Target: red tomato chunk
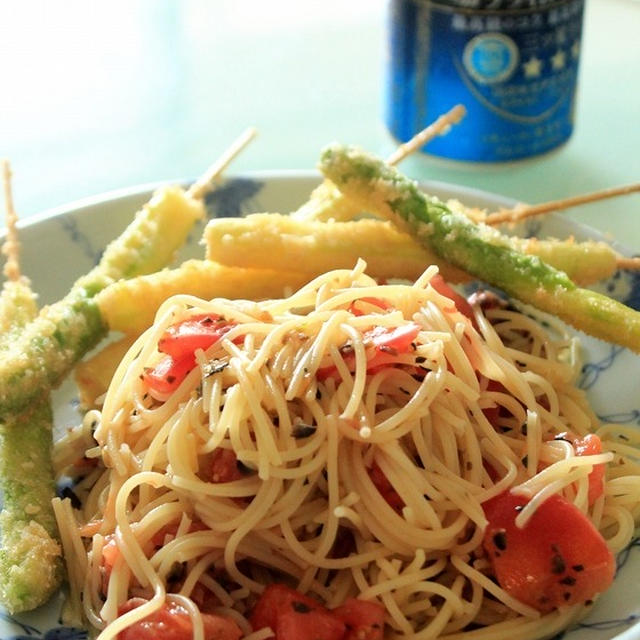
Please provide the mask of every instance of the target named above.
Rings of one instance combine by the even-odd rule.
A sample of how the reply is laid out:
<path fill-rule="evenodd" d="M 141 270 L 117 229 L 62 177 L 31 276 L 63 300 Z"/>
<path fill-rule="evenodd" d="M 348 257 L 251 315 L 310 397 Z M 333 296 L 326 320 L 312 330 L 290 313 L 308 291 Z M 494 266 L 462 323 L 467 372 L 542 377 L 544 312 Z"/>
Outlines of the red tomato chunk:
<path fill-rule="evenodd" d="M 196 363 L 194 354 L 190 354 L 181 359 L 176 361 L 172 356 L 165 356 L 152 368 L 145 369 L 142 378 L 146 385 L 151 389 L 162 394 L 167 394 L 176 390 L 188 374 L 194 368 Z"/>
<path fill-rule="evenodd" d="M 178 604 L 169 601 L 157 611 L 122 631 L 118 636 L 119 640 L 190 640 L 193 636 L 193 626 L 189 615 L 185 608 Z M 234 621 L 219 615 L 202 613 L 205 640 L 239 640 L 242 636 L 242 631 Z M 119 609 L 120 616 L 148 602 L 142 598 L 132 598 Z"/>
<path fill-rule="evenodd" d="M 559 607 L 588 601 L 611 586 L 615 570 L 615 560 L 604 539 L 588 518 L 563 496 L 555 495 L 544 501 L 522 529 L 516 527 L 515 518 L 528 499 L 505 492 L 483 504 L 485 514 L 489 522 L 484 535 L 483 544 L 491 562 L 498 582 L 510 595 L 542 612 L 547 612 Z"/>
<path fill-rule="evenodd" d="M 344 622 L 346 626 L 347 630 L 344 640 L 382 640 L 384 628 L 384 616 L 385 610 L 379 603 L 351 598 L 342 605 L 332 610 L 332 614 Z"/>
<path fill-rule="evenodd" d="M 171 356 L 177 360 L 194 353 L 198 349 L 206 350 L 214 344 L 231 329 L 237 324 L 227 321 L 219 315 L 209 314 L 203 314 L 191 317 L 168 327 L 159 341 L 158 350 Z"/>
<path fill-rule="evenodd" d="M 375 327 L 363 333 L 363 340 L 372 344 L 376 348 L 367 352 L 367 373 L 373 373 L 386 366 L 394 366 L 397 356 L 408 352 L 421 329 L 419 325 L 412 322 L 405 325 L 390 328 L 384 327 Z M 317 378 L 322 381 L 332 377 L 339 378 L 337 366 L 331 365 L 317 370 Z M 353 372 L 355 365 L 355 358 L 350 352 L 344 358 L 349 370 Z"/>
<path fill-rule="evenodd" d="M 409 351 L 412 343 L 416 338 L 420 330 L 420 326 L 412 322 L 407 324 L 392 328 L 382 327 L 377 327 L 366 332 L 364 335 L 365 340 L 370 339 L 378 351 L 387 352 L 392 350 L 398 353 L 405 353 Z"/>
<path fill-rule="evenodd" d="M 471 320 L 475 319 L 473 309 L 467 300 L 463 296 L 459 294 L 445 282 L 444 278 L 440 274 L 436 274 L 430 279 L 430 284 L 437 292 L 451 300 L 456 310 Z"/>
<path fill-rule="evenodd" d="M 214 483 L 224 483 L 239 480 L 245 477 L 238 467 L 238 461 L 234 451 L 230 449 L 218 448 L 211 453 L 211 460 L 209 468 L 210 476 L 210 481 Z"/>
<path fill-rule="evenodd" d="M 267 586 L 258 601 L 250 617 L 250 621 L 254 630 L 269 627 L 276 632 L 278 614 L 292 609 L 295 606 L 302 605 L 310 609 L 324 609 L 324 607 L 316 600 L 282 584 L 273 584 Z"/>
<path fill-rule="evenodd" d="M 384 608 L 379 604 L 350 598 L 343 605 L 332 610 L 327 609 L 316 600 L 282 584 L 274 584 L 267 587 L 256 604 L 250 620 L 254 631 L 268 626 L 274 631 L 276 640 L 382 640 L 384 617 Z"/>
<path fill-rule="evenodd" d="M 375 486 L 385 500 L 395 511 L 400 512 L 405 505 L 404 501 L 397 492 L 377 463 L 374 462 L 369 472 L 369 476 Z"/>
<path fill-rule="evenodd" d="M 373 297 L 363 297 L 353 301 L 349 307 L 349 312 L 356 316 L 360 316 L 370 311 L 370 307 L 374 308 L 373 310 L 387 311 L 393 308 L 388 302 L 382 299 Z"/>
<path fill-rule="evenodd" d="M 292 609 L 278 613 L 275 634 L 276 640 L 342 640 L 346 630 L 345 624 L 325 609 L 309 609 L 301 604 L 296 607 L 295 603 Z"/>
<path fill-rule="evenodd" d="M 192 369 L 196 366 L 195 353 L 197 349 L 206 350 L 218 341 L 236 325 L 215 314 L 201 314 L 186 319 L 169 326 L 160 339 L 158 345 L 158 351 L 166 354 L 153 368 L 145 369 L 142 378 L 146 385 L 152 390 L 162 394 L 167 394 L 175 391 Z"/>

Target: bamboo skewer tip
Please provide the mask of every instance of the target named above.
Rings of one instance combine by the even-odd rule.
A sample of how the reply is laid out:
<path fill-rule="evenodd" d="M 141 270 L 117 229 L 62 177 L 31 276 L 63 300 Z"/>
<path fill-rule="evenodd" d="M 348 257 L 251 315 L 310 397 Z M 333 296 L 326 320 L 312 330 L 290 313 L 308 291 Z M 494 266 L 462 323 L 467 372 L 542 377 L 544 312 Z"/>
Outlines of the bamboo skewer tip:
<path fill-rule="evenodd" d="M 432 123 L 412 137 L 409 141 L 400 145 L 387 159 L 387 164 L 396 165 L 437 136 L 446 134 L 452 125 L 458 124 L 466 114 L 466 110 L 463 105 L 459 104 L 447 112 L 441 115 Z"/>
<path fill-rule="evenodd" d="M 636 271 L 640 270 L 640 256 L 633 257 L 618 257 L 616 260 L 616 265 L 618 269 L 625 270 L 629 270 Z"/>
<path fill-rule="evenodd" d="M 516 223 L 527 218 L 548 213 L 567 209 L 574 206 L 587 204 L 640 191 L 640 182 L 616 187 L 608 188 L 593 192 L 533 205 L 527 205 L 520 203 L 511 209 L 501 209 L 495 213 L 486 214 L 485 223 L 489 225 L 496 225 L 504 223 Z"/>
<path fill-rule="evenodd" d="M 14 207 L 11 182 L 12 180 L 12 174 L 10 164 L 6 158 L 0 161 L 2 165 L 2 179 L 4 195 L 5 211 L 5 217 L 7 229 L 7 234 L 1 250 L 6 257 L 6 261 L 3 269 L 3 273 L 6 279 L 10 281 L 17 281 L 21 278 L 20 261 L 20 247 L 17 230 L 17 223 L 18 217 Z"/>
<path fill-rule="evenodd" d="M 187 191 L 187 195 L 196 199 L 202 199 L 213 186 L 220 175 L 228 166 L 231 162 L 257 135 L 257 129 L 254 127 L 249 127 L 242 133 L 212 165 L 204 172 L 202 176 L 195 181 Z"/>

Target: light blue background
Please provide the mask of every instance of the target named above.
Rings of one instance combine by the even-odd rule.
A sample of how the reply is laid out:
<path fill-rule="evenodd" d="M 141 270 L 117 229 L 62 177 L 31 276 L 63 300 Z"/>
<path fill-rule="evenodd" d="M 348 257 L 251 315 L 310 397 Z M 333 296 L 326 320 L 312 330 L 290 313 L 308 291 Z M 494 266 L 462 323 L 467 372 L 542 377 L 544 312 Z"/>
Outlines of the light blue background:
<path fill-rule="evenodd" d="M 145 182 L 190 177 L 199 174 L 248 124 L 256 125 L 262 134 L 234 165 L 234 169 L 313 169 L 321 147 L 334 140 L 360 144 L 384 154 L 394 147 L 381 122 L 387 5 L 383 0 L 327 0 L 320 2 L 209 0 L 140 0 L 99 3 L 26 0 L 0 3 L 0 155 L 13 161 L 15 201 L 23 217 L 89 195 Z M 451 167 L 424 157 L 406 160 L 402 168 L 413 177 L 438 179 L 498 192 L 530 203 L 640 180 L 640 4 L 632 0 L 587 0 L 576 130 L 569 144 L 547 156 L 506 167 Z M 640 196 L 629 196 L 607 204 L 593 206 L 568 214 L 619 238 L 640 252 Z"/>

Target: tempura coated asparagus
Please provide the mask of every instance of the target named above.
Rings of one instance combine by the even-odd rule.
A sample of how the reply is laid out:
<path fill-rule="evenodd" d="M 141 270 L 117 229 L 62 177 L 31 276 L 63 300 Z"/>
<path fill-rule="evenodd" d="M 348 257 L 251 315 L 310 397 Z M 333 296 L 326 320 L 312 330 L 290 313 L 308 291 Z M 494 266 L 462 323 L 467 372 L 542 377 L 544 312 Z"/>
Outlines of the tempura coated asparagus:
<path fill-rule="evenodd" d="M 53 418 L 48 394 L 44 394 L 31 406 L 19 414 L 0 417 L 0 489 L 4 495 L 0 523 L 2 542 L 0 549 L 0 602 L 12 613 L 31 610 L 47 601 L 60 584 L 63 575 L 61 552 L 57 539 L 57 530 L 51 502 L 56 493 L 51 459 Z M 23 329 L 37 314 L 36 300 L 28 279 L 20 273 L 19 248 L 16 226 L 17 217 L 13 208 L 10 184 L 10 170 L 7 162 L 3 167 L 8 234 L 2 250 L 7 259 L 4 269 L 6 280 L 0 293 L 0 359 Z"/>
<path fill-rule="evenodd" d="M 360 212 L 348 199 L 343 197 L 339 190 L 326 179 L 311 194 L 310 199 L 297 210 L 291 213 L 292 218 L 301 220 L 330 221 L 348 221 L 354 219 Z M 386 159 L 389 164 L 395 165 L 425 145 L 437 136 L 446 134 L 450 130 L 451 126 L 459 123 L 466 114 L 466 108 L 459 103 L 445 113 L 441 115 L 433 122 L 415 135 L 412 139 L 401 145 Z"/>
<path fill-rule="evenodd" d="M 442 203 L 423 194 L 416 183 L 375 157 L 356 148 L 332 145 L 323 152 L 320 163 L 321 172 L 349 197 L 355 200 L 361 208 L 371 210 L 402 225 L 420 242 L 451 263 L 520 300 L 559 317 L 576 328 L 596 337 L 640 352 L 640 314 L 620 303 L 600 294 L 577 287 L 566 274 L 553 268 L 534 256 L 528 256 L 512 249 L 506 237 L 485 225 L 475 224 L 461 215 L 453 213 Z"/>
<path fill-rule="evenodd" d="M 59 587 L 63 576 L 61 550 L 57 540 L 57 529 L 50 501 L 55 495 L 54 475 L 51 460 L 53 418 L 47 394 L 31 408 L 25 410 L 18 415 L 0 419 L 0 485 L 4 498 L 3 510 L 0 514 L 0 527 L 2 531 L 2 547 L 0 551 L 0 601 L 12 613 L 32 610 L 46 602 Z"/>
<path fill-rule="evenodd" d="M 35 320 L 26 325 L 18 338 L 13 342 L 0 362 L 0 415 L 10 412 L 18 412 L 60 382 L 73 365 L 106 334 L 107 328 L 94 299 L 96 293 L 118 279 L 156 271 L 167 264 L 184 241 L 195 220 L 202 217 L 204 210 L 201 201 L 193 199 L 178 188 L 165 188 L 157 191 L 119 238 L 107 247 L 98 266 L 75 283 L 67 296 L 60 301 L 43 309 Z"/>

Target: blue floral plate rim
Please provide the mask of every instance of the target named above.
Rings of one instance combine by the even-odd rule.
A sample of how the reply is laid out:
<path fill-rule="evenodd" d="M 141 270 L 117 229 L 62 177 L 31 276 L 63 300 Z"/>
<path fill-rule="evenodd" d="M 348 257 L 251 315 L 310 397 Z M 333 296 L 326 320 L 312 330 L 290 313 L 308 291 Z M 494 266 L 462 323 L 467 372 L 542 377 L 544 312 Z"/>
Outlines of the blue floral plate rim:
<path fill-rule="evenodd" d="M 30 277 L 33 269 L 44 272 L 33 274 L 36 281 L 44 277 L 41 291 L 46 295 L 55 283 L 65 290 L 74 277 L 87 270 L 99 249 L 115 235 L 110 218 L 128 221 L 131 215 L 158 187 L 169 184 L 189 185 L 187 178 L 132 186 L 85 198 L 29 216 L 20 223 L 26 251 L 24 270 Z M 304 202 L 310 191 L 322 179 L 318 171 L 282 170 L 235 173 L 223 180 L 221 185 L 230 187 L 224 200 L 208 199 L 208 217 L 223 215 L 242 215 L 255 211 L 291 211 Z M 560 635 L 572 640 L 640 640 L 640 602 L 634 596 L 640 571 L 640 545 L 636 544 L 625 555 L 626 561 L 618 573 L 628 586 L 602 596 L 588 620 Z M 0 639 L 42 638 L 48 640 L 80 640 L 87 637 L 86 631 L 65 627 L 59 622 L 60 598 L 34 612 L 14 617 L 0 611 Z M 590 393 L 601 388 L 610 389 L 628 368 L 638 369 L 639 361 L 625 351 L 587 340 L 590 358 L 583 383 Z M 455 198 L 469 205 L 494 209 L 513 207 L 517 202 L 512 198 L 477 189 L 444 182 L 427 180 L 419 182 L 423 189 L 444 199 Z M 621 254 L 632 253 L 594 229 L 556 213 L 545 217 L 541 230 L 557 237 L 573 235 L 578 239 L 588 238 L 613 244 Z M 607 285 L 609 293 L 627 301 L 631 292 L 640 292 L 640 278 L 636 283 L 629 274 Z M 69 416 L 73 405 L 69 386 L 58 391 L 55 402 L 57 422 L 59 414 Z M 619 419 L 631 420 L 640 426 L 640 407 L 616 406 Z M 29 243 L 47 230 L 44 244 L 30 252 Z M 51 260 L 58 257 L 60 272 L 52 273 Z M 197 233 L 188 240 L 193 251 L 197 246 Z M 50 249 L 58 254 L 54 256 L 42 253 Z M 66 253 L 60 246 L 74 250 Z"/>

